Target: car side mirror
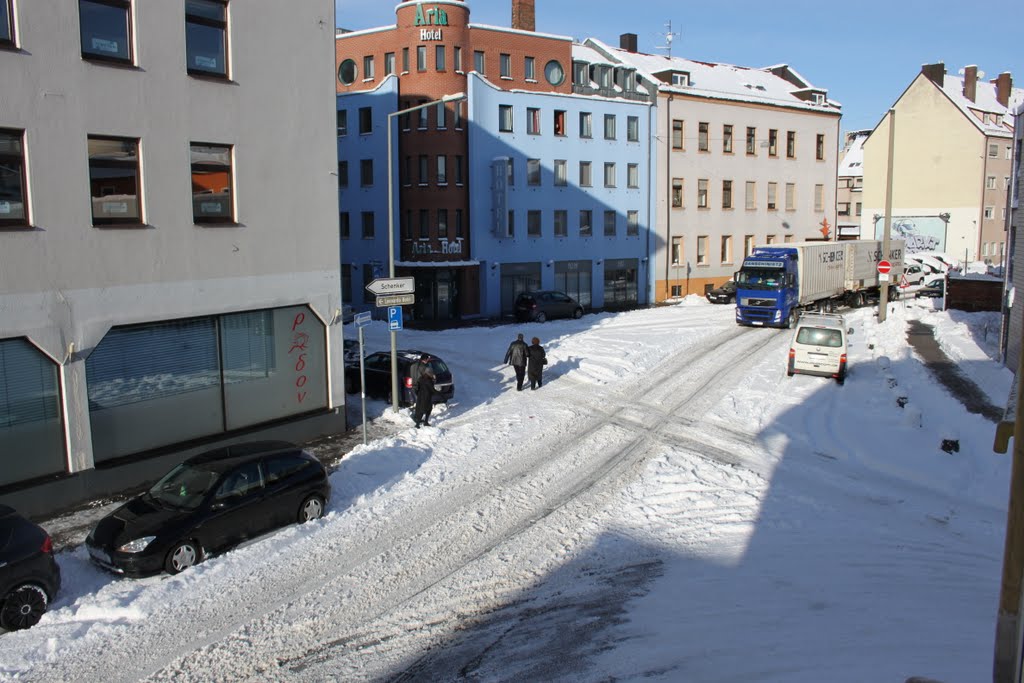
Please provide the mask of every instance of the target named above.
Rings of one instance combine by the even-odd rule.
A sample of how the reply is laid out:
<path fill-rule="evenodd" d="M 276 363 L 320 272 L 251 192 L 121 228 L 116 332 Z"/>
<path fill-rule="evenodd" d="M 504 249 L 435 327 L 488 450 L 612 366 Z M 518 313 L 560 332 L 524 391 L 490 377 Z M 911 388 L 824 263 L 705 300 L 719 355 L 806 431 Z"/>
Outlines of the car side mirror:
<path fill-rule="evenodd" d="M 849 335 L 853 335 L 854 333 L 854 328 L 850 327 L 852 328 L 848 328 L 847 333 Z"/>

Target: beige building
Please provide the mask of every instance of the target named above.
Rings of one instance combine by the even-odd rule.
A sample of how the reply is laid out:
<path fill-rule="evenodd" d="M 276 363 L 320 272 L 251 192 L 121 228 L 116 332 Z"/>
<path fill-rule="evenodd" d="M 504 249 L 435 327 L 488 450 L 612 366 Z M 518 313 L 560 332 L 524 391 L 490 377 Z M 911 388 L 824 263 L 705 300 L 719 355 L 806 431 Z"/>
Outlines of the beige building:
<path fill-rule="evenodd" d="M 266 438 L 304 439 L 344 429 L 337 181 L 334 135 L 334 8 L 330 0 L 221 2 L 0 2 L 0 12 L 11 20 L 0 24 L 0 379 L 0 501 L 34 514 L 141 484 L 192 453 L 232 441 Z"/>
<path fill-rule="evenodd" d="M 1006 199 L 1010 182 L 1013 124 L 1007 105 L 1021 90 L 1012 88 L 1011 74 L 1004 73 L 988 82 L 974 65 L 964 68 L 960 77 L 947 74 L 943 64 L 927 65 L 892 106 L 895 116 L 892 205 L 893 234 L 907 239 L 908 251 L 943 251 L 961 260 L 982 261 L 996 265 L 1002 263 L 1006 242 Z M 864 207 L 860 230 L 863 238 L 881 233 L 885 202 L 890 116 L 884 116 L 864 144 Z"/>
<path fill-rule="evenodd" d="M 863 144 L 870 132 L 869 130 L 847 132 L 841 153 L 837 176 L 836 203 L 836 233 L 839 240 L 861 239 L 861 220 L 863 212 Z"/>
<path fill-rule="evenodd" d="M 585 42 L 613 62 L 634 67 L 643 86 L 657 90 L 656 133 L 651 156 L 655 181 L 656 227 L 652 246 L 656 301 L 703 292 L 729 279 L 755 245 L 834 238 L 840 104 L 830 100 L 825 89 L 815 87 L 788 65 L 752 68 L 637 53 L 635 34 L 624 34 L 617 49 L 592 39 Z"/>

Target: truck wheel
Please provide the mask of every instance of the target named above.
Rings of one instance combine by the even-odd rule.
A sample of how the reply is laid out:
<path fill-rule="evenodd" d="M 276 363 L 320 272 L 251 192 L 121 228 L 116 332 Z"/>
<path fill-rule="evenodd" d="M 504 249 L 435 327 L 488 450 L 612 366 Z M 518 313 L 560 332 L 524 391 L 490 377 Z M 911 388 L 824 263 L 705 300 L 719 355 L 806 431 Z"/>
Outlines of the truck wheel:
<path fill-rule="evenodd" d="M 792 329 L 796 326 L 797 314 L 795 310 L 791 310 L 789 317 L 787 318 L 786 327 L 788 329 Z"/>

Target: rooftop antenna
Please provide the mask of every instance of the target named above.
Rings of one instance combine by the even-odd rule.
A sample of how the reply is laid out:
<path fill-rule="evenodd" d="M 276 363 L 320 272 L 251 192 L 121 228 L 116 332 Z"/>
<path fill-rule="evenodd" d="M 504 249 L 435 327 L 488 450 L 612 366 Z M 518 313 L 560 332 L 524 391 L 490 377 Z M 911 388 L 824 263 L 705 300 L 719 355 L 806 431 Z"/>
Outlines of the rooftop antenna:
<path fill-rule="evenodd" d="M 666 30 L 665 34 L 658 34 L 663 37 L 665 41 L 665 45 L 656 47 L 655 49 L 666 51 L 666 56 L 670 59 L 672 56 L 672 45 L 673 39 L 680 36 L 680 34 L 672 31 L 672 24 L 670 20 L 665 24 Z"/>

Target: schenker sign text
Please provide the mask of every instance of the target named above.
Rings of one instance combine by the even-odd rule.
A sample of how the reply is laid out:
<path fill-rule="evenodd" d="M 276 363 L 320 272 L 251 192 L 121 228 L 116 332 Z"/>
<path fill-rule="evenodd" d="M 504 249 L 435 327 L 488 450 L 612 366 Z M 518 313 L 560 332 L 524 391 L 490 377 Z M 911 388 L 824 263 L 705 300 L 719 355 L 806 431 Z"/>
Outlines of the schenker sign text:
<path fill-rule="evenodd" d="M 377 295 L 386 295 L 410 293 L 415 293 L 415 281 L 413 277 L 405 277 L 401 278 L 381 278 L 375 279 L 364 288 L 371 293 Z"/>

